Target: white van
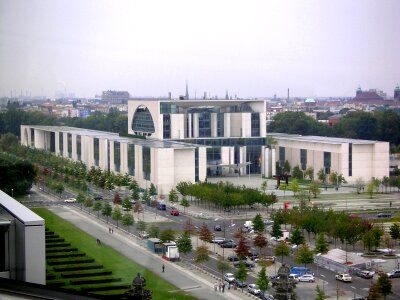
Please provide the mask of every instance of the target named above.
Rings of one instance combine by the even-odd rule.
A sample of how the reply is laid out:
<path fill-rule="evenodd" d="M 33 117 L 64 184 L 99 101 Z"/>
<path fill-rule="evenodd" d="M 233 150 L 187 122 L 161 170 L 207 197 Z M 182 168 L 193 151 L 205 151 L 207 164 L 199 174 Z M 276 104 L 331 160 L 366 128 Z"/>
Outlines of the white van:
<path fill-rule="evenodd" d="M 251 221 L 245 221 L 244 226 L 245 228 L 249 229 L 253 228 L 253 222 Z"/>

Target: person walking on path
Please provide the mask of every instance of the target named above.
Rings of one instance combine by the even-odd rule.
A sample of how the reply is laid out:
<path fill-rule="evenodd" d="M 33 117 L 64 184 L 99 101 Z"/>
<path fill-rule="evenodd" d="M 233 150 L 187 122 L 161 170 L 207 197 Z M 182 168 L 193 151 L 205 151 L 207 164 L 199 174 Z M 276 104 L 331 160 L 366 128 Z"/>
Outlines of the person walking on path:
<path fill-rule="evenodd" d="M 218 288 L 219 292 L 221 292 L 222 284 L 220 281 Z"/>
<path fill-rule="evenodd" d="M 111 232 L 113 235 L 113 228 L 111 228 Z"/>
<path fill-rule="evenodd" d="M 214 287 L 214 291 L 217 292 L 218 283 L 216 282 L 215 281 Z"/>
<path fill-rule="evenodd" d="M 222 283 L 222 293 L 224 293 L 225 287 L 225 283 Z"/>
<path fill-rule="evenodd" d="M 162 267 L 162 271 L 164 274 L 165 270 L 165 265 L 163 263 Z"/>
<path fill-rule="evenodd" d="M 111 227 L 109 227 L 109 233 L 111 233 Z"/>

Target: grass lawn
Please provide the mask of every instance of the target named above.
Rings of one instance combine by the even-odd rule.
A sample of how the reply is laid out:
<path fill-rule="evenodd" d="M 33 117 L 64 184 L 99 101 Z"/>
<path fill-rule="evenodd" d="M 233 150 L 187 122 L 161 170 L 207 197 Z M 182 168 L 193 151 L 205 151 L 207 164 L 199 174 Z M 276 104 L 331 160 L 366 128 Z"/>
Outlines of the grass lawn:
<path fill-rule="evenodd" d="M 164 280 L 152 272 L 137 264 L 113 249 L 103 244 L 100 248 L 96 243 L 96 239 L 86 233 L 73 225 L 44 208 L 35 208 L 31 209 L 40 216 L 45 219 L 46 226 L 64 238 L 80 251 L 85 253 L 96 260 L 96 262 L 103 264 L 106 269 L 112 270 L 114 276 L 121 277 L 123 282 L 127 282 L 131 283 L 137 273 L 141 273 L 146 279 L 148 288 L 152 291 L 154 300 L 161 299 L 196 299 L 183 291 L 176 292 L 178 288 Z M 170 291 L 174 291 L 172 294 Z"/>

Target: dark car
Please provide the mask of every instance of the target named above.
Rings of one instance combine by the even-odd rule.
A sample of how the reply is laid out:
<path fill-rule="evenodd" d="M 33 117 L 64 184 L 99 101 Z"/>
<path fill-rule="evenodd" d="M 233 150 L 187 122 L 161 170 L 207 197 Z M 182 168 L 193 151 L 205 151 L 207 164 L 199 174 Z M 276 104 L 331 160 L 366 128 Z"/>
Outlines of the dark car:
<path fill-rule="evenodd" d="M 224 248 L 234 248 L 238 245 L 234 242 L 228 242 L 220 244 L 221 247 Z"/>
<path fill-rule="evenodd" d="M 238 256 L 234 255 L 229 255 L 228 258 L 229 261 L 234 262 L 239 260 Z"/>
<path fill-rule="evenodd" d="M 171 210 L 170 214 L 173 216 L 179 216 L 179 211 L 175 209 L 176 210 Z"/>
<path fill-rule="evenodd" d="M 259 254 L 256 252 L 251 252 L 249 256 L 247 257 L 250 259 L 254 261 L 255 260 L 258 258 L 259 258 Z"/>
<path fill-rule="evenodd" d="M 101 195 L 95 195 L 94 198 L 94 200 L 98 201 L 99 200 L 103 200 L 103 196 Z"/>
<path fill-rule="evenodd" d="M 373 278 L 374 272 L 372 272 L 365 270 L 361 270 L 357 272 L 356 271 L 356 276 L 366 279 L 370 279 Z"/>
<path fill-rule="evenodd" d="M 234 283 L 238 288 L 242 288 L 247 286 L 247 283 L 239 280 L 237 279 L 235 279 Z"/>
<path fill-rule="evenodd" d="M 221 231 L 222 230 L 221 225 L 215 225 L 214 227 L 214 231 Z"/>
<path fill-rule="evenodd" d="M 220 245 L 221 245 L 225 243 L 228 243 L 235 242 L 231 239 L 225 239 L 225 240 L 218 242 L 216 243 Z"/>
<path fill-rule="evenodd" d="M 253 268 L 255 267 L 255 263 L 251 261 L 236 261 L 233 265 L 235 266 L 233 267 L 239 268 L 241 263 L 244 263 L 247 268 Z"/>

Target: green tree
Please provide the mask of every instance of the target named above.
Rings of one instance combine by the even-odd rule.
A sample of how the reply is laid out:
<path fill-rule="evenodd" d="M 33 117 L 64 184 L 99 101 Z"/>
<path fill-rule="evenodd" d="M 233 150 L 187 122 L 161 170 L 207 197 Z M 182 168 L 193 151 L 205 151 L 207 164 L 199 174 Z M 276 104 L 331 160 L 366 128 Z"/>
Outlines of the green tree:
<path fill-rule="evenodd" d="M 169 197 L 168 198 L 171 204 L 172 202 L 173 204 L 178 202 L 178 197 L 177 193 L 175 189 L 171 189 L 169 193 Z"/>
<path fill-rule="evenodd" d="M 223 277 L 224 273 L 230 269 L 230 265 L 229 262 L 225 261 L 222 257 L 223 256 L 219 256 L 217 260 L 217 269 L 221 274 L 221 280 L 223 280 Z"/>
<path fill-rule="evenodd" d="M 314 198 L 318 198 L 317 197 L 321 192 L 318 186 L 317 182 L 313 181 L 311 181 L 308 187 L 309 188 L 309 192 L 313 195 Z"/>
<path fill-rule="evenodd" d="M 85 198 L 84 207 L 85 205 L 86 209 L 87 207 L 90 215 L 90 209 L 93 205 L 93 201 L 92 198 L 88 197 Z"/>
<path fill-rule="evenodd" d="M 150 196 L 156 196 L 157 194 L 157 190 L 156 186 L 152 183 L 151 183 L 149 188 L 149 192 Z"/>
<path fill-rule="evenodd" d="M 178 239 L 176 243 L 177 243 L 177 245 L 179 252 L 183 254 L 187 254 L 191 252 L 193 247 L 192 246 L 192 242 L 190 236 L 191 235 L 187 232 L 184 232 Z"/>
<path fill-rule="evenodd" d="M 59 196 L 61 199 L 61 196 L 65 189 L 64 185 L 60 183 L 58 183 L 54 186 L 54 190 Z M 81 207 L 82 209 L 82 206 Z"/>
<path fill-rule="evenodd" d="M 184 209 L 184 214 L 186 213 L 186 209 L 190 206 L 190 202 L 187 200 L 186 196 L 183 196 L 181 200 L 180 204 Z"/>
<path fill-rule="evenodd" d="M 297 252 L 298 250 L 298 246 L 302 244 L 303 244 L 304 240 L 304 236 L 302 235 L 300 230 L 296 227 L 293 231 L 291 235 L 291 243 L 297 246 Z"/>
<path fill-rule="evenodd" d="M 108 225 L 108 218 L 111 216 L 112 212 L 112 208 L 110 204 L 108 203 L 107 203 L 103 206 L 102 211 L 102 215 L 106 217 L 107 223 Z"/>
<path fill-rule="evenodd" d="M 326 174 L 324 169 L 322 168 L 318 171 L 317 176 L 319 181 L 325 183 L 326 181 Z"/>
<path fill-rule="evenodd" d="M 128 197 L 124 197 L 122 204 L 123 209 L 129 211 L 132 209 L 132 203 L 131 203 L 129 198 Z"/>
<path fill-rule="evenodd" d="M 327 297 L 324 291 L 317 285 L 316 289 L 317 295 L 315 299 L 316 300 L 323 300 L 327 299 Z"/>
<path fill-rule="evenodd" d="M 116 221 L 117 223 L 117 229 L 119 226 L 119 221 L 122 217 L 122 213 L 120 208 L 119 207 L 115 207 L 112 213 L 112 219 Z"/>
<path fill-rule="evenodd" d="M 254 246 L 259 248 L 261 255 L 262 253 L 263 248 L 265 248 L 268 244 L 266 237 L 261 233 L 259 233 L 255 236 L 254 241 Z"/>
<path fill-rule="evenodd" d="M 281 263 L 283 263 L 283 258 L 284 256 L 288 256 L 290 255 L 290 251 L 288 246 L 283 242 L 279 242 L 276 247 L 275 250 L 275 256 L 280 256 L 281 258 Z"/>
<path fill-rule="evenodd" d="M 297 179 L 301 179 L 299 180 L 303 179 L 303 173 L 298 165 L 294 167 L 292 173 L 293 178 Z"/>
<path fill-rule="evenodd" d="M 261 214 L 257 214 L 252 221 L 253 223 L 253 227 L 254 231 L 259 232 L 264 232 L 265 228 L 265 225 L 263 220 Z"/>
<path fill-rule="evenodd" d="M 314 180 L 314 169 L 313 167 L 309 167 L 305 170 L 304 175 L 304 177 L 309 179 L 310 180 Z"/>
<path fill-rule="evenodd" d="M 266 273 L 266 268 L 267 267 L 263 266 L 258 274 L 257 278 L 256 283 L 261 291 L 264 292 L 267 290 L 268 290 L 269 281 L 267 276 Z"/>
<path fill-rule="evenodd" d="M 387 275 L 388 274 L 383 273 L 381 275 L 380 273 L 378 280 L 377 279 L 377 284 L 379 292 L 383 295 L 383 296 L 385 300 L 388 295 L 393 293 L 392 290 L 392 284 L 390 280 Z"/>
<path fill-rule="evenodd" d="M 305 243 L 303 243 L 300 247 L 296 256 L 295 261 L 300 264 L 304 264 L 306 268 L 307 263 L 308 264 L 313 263 L 314 260 L 313 251 L 309 249 L 308 245 Z"/>
<path fill-rule="evenodd" d="M 285 173 L 290 174 L 291 172 L 291 168 L 290 164 L 288 160 L 285 160 L 283 168 Z"/>
<path fill-rule="evenodd" d="M 235 278 L 243 282 L 245 282 L 246 281 L 248 276 L 248 272 L 245 264 L 242 260 L 239 265 L 239 267 L 235 274 Z M 242 288 L 242 293 L 243 291 L 243 286 Z"/>
<path fill-rule="evenodd" d="M 374 244 L 374 237 L 371 230 L 369 230 L 364 233 L 362 238 L 363 242 L 364 248 L 367 248 L 368 253 L 371 253 L 372 248 Z"/>
<path fill-rule="evenodd" d="M 370 230 L 372 234 L 373 238 L 373 246 L 375 247 L 375 251 L 376 251 L 380 244 L 382 236 L 384 235 L 384 230 L 382 228 L 375 226 L 373 226 L 371 230 Z"/>
<path fill-rule="evenodd" d="M 176 240 L 175 239 L 175 235 L 174 231 L 170 228 L 168 228 L 166 229 L 161 231 L 160 234 L 160 241 L 164 243 L 164 242 L 168 242 Z"/>
<path fill-rule="evenodd" d="M 205 262 L 209 260 L 209 255 L 208 248 L 205 246 L 200 246 L 199 248 L 198 246 L 195 252 L 195 262 L 203 264 Z"/>
<path fill-rule="evenodd" d="M 371 200 L 373 197 L 374 192 L 375 194 L 375 189 L 380 186 L 379 185 L 376 181 L 372 181 L 367 184 L 367 193 L 370 197 Z"/>
<path fill-rule="evenodd" d="M 300 189 L 299 183 L 297 178 L 293 179 L 290 185 L 290 189 L 293 193 L 295 197 L 296 196 Z"/>
<path fill-rule="evenodd" d="M 390 228 L 390 234 L 391 238 L 397 241 L 400 237 L 400 227 L 398 223 L 393 223 Z"/>
<path fill-rule="evenodd" d="M 153 224 L 152 223 L 148 229 L 148 231 L 149 237 L 154 238 L 159 238 L 160 234 L 160 228 L 157 226 Z"/>
<path fill-rule="evenodd" d="M 134 219 L 131 213 L 127 212 L 125 212 L 122 217 L 122 224 L 128 228 L 128 232 L 129 232 L 129 228 L 134 224 Z"/>
<path fill-rule="evenodd" d="M 102 203 L 97 201 L 94 203 L 93 210 L 93 211 L 97 212 L 97 216 L 99 219 L 99 214 L 102 209 Z"/>
<path fill-rule="evenodd" d="M 265 195 L 268 185 L 268 181 L 266 180 L 264 180 L 261 185 L 261 189 Z"/>
<path fill-rule="evenodd" d="M 323 233 L 319 233 L 317 237 L 315 247 L 315 253 L 317 253 L 326 254 L 329 250 L 329 244 L 325 238 L 324 234 Z"/>
<path fill-rule="evenodd" d="M 275 221 L 272 227 L 271 234 L 271 236 L 275 238 L 277 240 L 282 237 L 283 237 L 283 232 L 282 232 L 280 223 L 279 223 Z"/>
<path fill-rule="evenodd" d="M 81 209 L 83 208 L 83 204 L 84 204 L 86 198 L 84 194 L 82 192 L 78 193 L 78 194 L 76 198 L 76 202 L 79 204 L 80 204 Z"/>
<path fill-rule="evenodd" d="M 145 221 L 141 220 L 140 219 L 137 223 L 137 230 L 140 231 L 146 231 L 147 225 L 147 223 Z"/>

